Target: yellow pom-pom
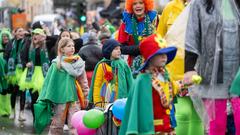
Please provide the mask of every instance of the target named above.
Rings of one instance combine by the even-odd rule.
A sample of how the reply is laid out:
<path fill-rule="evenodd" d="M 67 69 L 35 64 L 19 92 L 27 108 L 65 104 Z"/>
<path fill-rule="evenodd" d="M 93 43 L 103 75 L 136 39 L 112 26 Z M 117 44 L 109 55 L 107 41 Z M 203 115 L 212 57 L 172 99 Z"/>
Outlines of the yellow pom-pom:
<path fill-rule="evenodd" d="M 168 114 L 170 114 L 170 110 L 168 109 L 166 110 L 166 114 L 170 115 Z"/>

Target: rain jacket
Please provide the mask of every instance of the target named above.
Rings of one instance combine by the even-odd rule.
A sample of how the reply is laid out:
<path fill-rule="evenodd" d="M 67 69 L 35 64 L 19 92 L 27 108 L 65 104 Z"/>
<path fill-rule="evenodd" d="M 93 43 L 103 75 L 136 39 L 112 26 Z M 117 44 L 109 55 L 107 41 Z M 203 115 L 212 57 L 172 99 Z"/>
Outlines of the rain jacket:
<path fill-rule="evenodd" d="M 240 15 L 239 10 L 236 5 L 235 0 L 213 0 L 214 8 L 209 15 L 206 10 L 206 4 L 201 0 L 195 0 L 191 6 L 187 27 L 185 43 L 185 47 L 186 51 L 197 55 L 198 64 L 196 69 L 199 75 L 203 77 L 202 85 L 199 86 L 202 97 L 207 98 L 223 99 L 229 97 L 229 88 L 234 78 L 237 73 L 240 63 L 240 43 L 239 39 L 240 35 L 240 30 L 239 26 L 240 22 Z M 187 53 L 185 59 L 187 63 L 194 59 L 189 59 Z"/>

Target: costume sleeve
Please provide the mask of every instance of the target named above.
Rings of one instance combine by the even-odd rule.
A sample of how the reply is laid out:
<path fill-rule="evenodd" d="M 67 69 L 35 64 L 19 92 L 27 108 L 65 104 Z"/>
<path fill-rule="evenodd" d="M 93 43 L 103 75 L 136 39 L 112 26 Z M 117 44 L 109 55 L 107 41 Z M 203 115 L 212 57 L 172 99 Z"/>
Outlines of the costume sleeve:
<path fill-rule="evenodd" d="M 135 45 L 134 39 L 132 35 L 132 34 L 127 33 L 126 30 L 126 24 L 124 23 L 122 23 L 119 28 L 118 30 L 118 34 L 117 41 L 122 44 L 130 46 L 133 45 Z"/>
<path fill-rule="evenodd" d="M 196 1 L 194 1 L 191 6 L 188 20 L 186 33 L 185 40 L 185 72 L 194 70 L 195 65 L 197 60 L 198 55 L 200 55 L 201 51 L 201 31 L 200 14 L 199 16 L 200 10 L 198 4 Z"/>
<path fill-rule="evenodd" d="M 188 20 L 186 33 L 185 40 L 185 49 L 190 52 L 194 53 L 198 55 L 200 55 L 201 51 L 201 33 L 200 12 L 200 8 L 197 1 L 193 1 L 193 2 L 190 8 L 189 16 Z"/>
<path fill-rule="evenodd" d="M 6 45 L 3 57 L 4 57 L 4 58 L 7 62 L 11 54 L 12 48 L 13 40 L 11 41 Z"/>
<path fill-rule="evenodd" d="M 125 31 L 125 27 L 126 27 L 124 23 L 122 23 L 119 28 L 118 33 L 118 39 L 117 40 L 121 43 L 125 43 L 125 45 L 128 41 L 128 35 Z"/>
<path fill-rule="evenodd" d="M 185 51 L 185 61 L 184 68 L 185 72 L 184 70 L 185 74 L 186 72 L 196 70 L 194 68 L 197 61 L 197 59 L 198 55 L 194 53 L 188 52 L 190 51 Z"/>
<path fill-rule="evenodd" d="M 88 94 L 89 90 L 88 82 L 86 74 L 86 71 L 85 71 L 78 77 L 77 78 L 77 79 L 79 83 L 84 94 L 85 99 L 87 99 Z"/>
<path fill-rule="evenodd" d="M 93 102 L 96 103 L 101 101 L 100 91 L 101 87 L 101 84 L 102 86 L 104 80 L 103 79 L 104 74 L 103 71 L 102 64 L 99 64 L 98 69 L 97 67 L 96 71 L 97 69 L 94 82 L 93 91 Z"/>
<path fill-rule="evenodd" d="M 140 55 L 140 51 L 138 46 L 137 45 L 133 45 L 134 41 L 133 43 L 133 40 L 131 40 L 129 35 L 125 32 L 125 27 L 126 27 L 124 23 L 123 22 L 119 28 L 118 37 L 119 38 L 117 38 L 119 42 L 119 43 L 123 44 L 119 47 L 121 47 L 121 50 L 122 54 L 135 56 Z M 129 46 L 130 45 L 132 46 Z"/>
<path fill-rule="evenodd" d="M 166 21 L 167 23 L 167 15 L 168 17 L 167 13 L 166 9 L 167 11 L 166 7 L 163 11 L 162 15 L 160 17 L 159 23 L 157 29 L 157 33 L 161 35 L 163 37 L 164 37 L 167 31 L 167 26 Z"/>
<path fill-rule="evenodd" d="M 119 47 L 121 47 L 121 53 L 124 54 L 129 55 L 136 56 L 140 55 L 140 51 L 139 46 L 135 45 L 130 46 L 123 44 Z"/>
<path fill-rule="evenodd" d="M 29 61 L 29 51 L 31 44 L 31 42 L 26 42 L 24 46 L 23 50 L 20 56 L 21 56 L 22 63 L 24 68 L 26 67 L 26 65 Z"/>
<path fill-rule="evenodd" d="M 46 39 L 46 46 L 48 50 L 49 53 L 55 45 L 57 41 L 59 36 L 58 35 L 54 35 L 52 36 L 47 36 Z"/>

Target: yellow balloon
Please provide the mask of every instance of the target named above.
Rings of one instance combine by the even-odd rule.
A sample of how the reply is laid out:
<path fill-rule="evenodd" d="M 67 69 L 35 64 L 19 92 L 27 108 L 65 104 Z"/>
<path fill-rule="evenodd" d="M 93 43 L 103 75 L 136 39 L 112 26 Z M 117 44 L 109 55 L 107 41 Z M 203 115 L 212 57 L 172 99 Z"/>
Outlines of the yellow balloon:
<path fill-rule="evenodd" d="M 202 77 L 198 75 L 193 75 L 192 78 L 192 82 L 195 84 L 200 84 L 202 80 Z"/>

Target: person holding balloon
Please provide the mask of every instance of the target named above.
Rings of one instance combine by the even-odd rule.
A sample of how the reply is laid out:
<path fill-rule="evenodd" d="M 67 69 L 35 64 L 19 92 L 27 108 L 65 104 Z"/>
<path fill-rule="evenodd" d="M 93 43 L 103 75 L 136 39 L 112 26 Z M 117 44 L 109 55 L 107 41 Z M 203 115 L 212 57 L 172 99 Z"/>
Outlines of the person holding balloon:
<path fill-rule="evenodd" d="M 54 113 L 49 131 L 49 134 L 63 134 L 63 128 L 65 121 L 66 117 L 68 117 L 68 124 L 70 134 L 77 134 L 76 129 L 72 126 L 70 121 L 74 113 L 81 109 L 85 109 L 88 103 L 87 97 L 89 89 L 87 81 L 85 67 L 85 63 L 78 55 L 74 55 L 74 43 L 72 39 L 60 39 L 58 46 L 58 54 L 57 58 L 53 60 L 45 79 L 42 90 L 37 102 L 34 106 L 35 115 L 35 119 L 34 126 L 37 132 L 40 133 L 46 126 L 51 120 L 51 114 L 53 110 L 53 114 Z M 45 120 L 43 123 L 43 119 Z"/>
<path fill-rule="evenodd" d="M 132 89 L 129 94 L 125 108 L 125 112 L 119 134 L 121 135 L 136 134 L 174 134 L 174 129 L 177 125 L 176 126 L 175 111 L 173 101 L 175 96 L 181 91 L 185 90 L 186 88 L 194 83 L 198 83 L 201 81 L 200 77 L 188 84 L 185 84 L 181 81 L 176 81 L 172 80 L 165 66 L 169 63 L 176 57 L 177 47 L 166 47 L 166 41 L 159 36 L 161 35 L 153 34 L 142 41 L 139 46 L 141 54 L 144 56 L 145 62 L 143 66 L 139 70 L 144 72 L 139 74 L 134 83 Z"/>
<path fill-rule="evenodd" d="M 97 104 L 100 103 L 112 103 L 117 99 L 126 98 L 128 95 L 130 89 L 133 82 L 133 79 L 131 71 L 127 64 L 124 60 L 120 58 L 121 52 L 120 47 L 120 43 L 113 39 L 109 39 L 104 42 L 102 50 L 103 56 L 104 58 L 96 65 L 93 76 L 89 94 L 89 102 L 92 102 L 98 106 L 104 108 L 106 104 Z"/>
<path fill-rule="evenodd" d="M 170 74 L 174 74 L 173 78 L 171 79 L 176 80 L 184 79 L 184 64 L 188 65 L 190 63 L 184 63 L 185 50 L 184 40 L 185 42 L 185 33 L 186 29 L 188 13 L 189 13 L 189 8 L 191 7 L 190 0 L 172 0 L 172 1 L 168 3 L 165 7 L 162 12 L 157 30 L 157 33 L 161 35 L 169 43 L 174 43 L 178 47 L 178 51 L 175 58 L 172 62 L 167 65 L 167 68 Z M 195 108 L 195 104 L 191 99 L 191 94 L 188 93 L 188 91 L 185 91 L 178 95 L 176 99 L 177 101 L 174 105 L 176 109 L 177 110 L 175 115 L 177 121 L 176 134 L 181 135 L 193 135 L 191 134 L 199 135 L 203 135 L 204 133 L 204 123 L 201 118 L 204 116 L 199 115 Z M 183 36 L 179 35 L 180 32 Z"/>

